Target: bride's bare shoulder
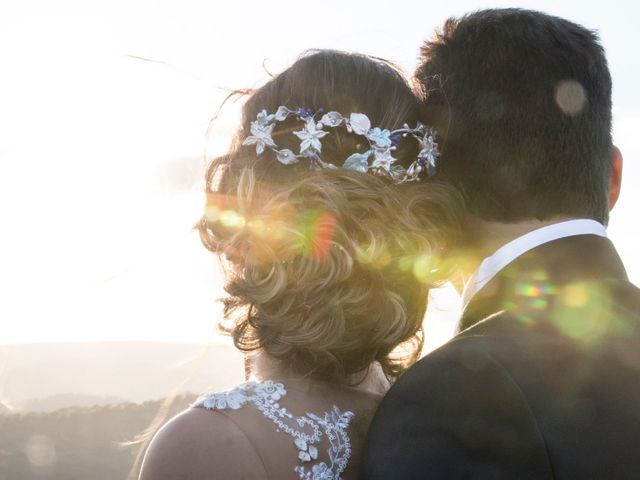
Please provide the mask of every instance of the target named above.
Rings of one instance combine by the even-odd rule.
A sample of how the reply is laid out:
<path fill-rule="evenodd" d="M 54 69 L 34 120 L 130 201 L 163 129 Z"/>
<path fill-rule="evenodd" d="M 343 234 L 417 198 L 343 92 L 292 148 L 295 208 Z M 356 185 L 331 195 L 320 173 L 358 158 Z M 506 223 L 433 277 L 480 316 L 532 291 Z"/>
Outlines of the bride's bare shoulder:
<path fill-rule="evenodd" d="M 190 408 L 175 417 L 162 427 L 153 438 L 145 456 L 140 475 L 140 480 L 174 480 L 178 478 L 186 480 L 197 479 L 266 478 L 263 465 L 253 447 L 240 428 L 222 412 L 196 408 Z"/>

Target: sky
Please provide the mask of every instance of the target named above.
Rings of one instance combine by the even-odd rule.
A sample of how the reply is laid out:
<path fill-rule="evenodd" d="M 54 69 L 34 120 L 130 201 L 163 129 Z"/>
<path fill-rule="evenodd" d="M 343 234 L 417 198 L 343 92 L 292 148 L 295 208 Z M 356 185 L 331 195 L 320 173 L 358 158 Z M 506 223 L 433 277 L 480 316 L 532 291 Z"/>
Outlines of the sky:
<path fill-rule="evenodd" d="M 609 232 L 620 252 L 633 281 L 640 282 L 640 257 L 635 248 L 640 240 L 640 224 L 635 219 L 639 201 L 640 167 L 636 160 L 640 152 L 640 96 L 637 85 L 640 63 L 632 38 L 640 8 L 633 2 L 616 2 L 616 8 L 604 8 L 601 2 L 567 1 L 476 2 L 452 0 L 447 2 L 246 1 L 242 2 L 121 0 L 107 2 L 11 0 L 0 3 L 0 213 L 2 220 L 0 259 L 0 344 L 30 342 L 132 340 L 196 342 L 220 341 L 214 333 L 220 315 L 221 277 L 214 258 L 202 248 L 191 227 L 199 216 L 203 201 L 200 183 L 205 158 L 224 150 L 236 120 L 237 106 L 228 107 L 206 138 L 207 124 L 229 89 L 259 86 L 268 79 L 266 71 L 279 72 L 309 48 L 334 48 L 390 58 L 411 73 L 416 64 L 419 46 L 446 18 L 481 8 L 511 6 L 533 8 L 559 15 L 599 31 L 608 56 L 614 84 L 614 139 L 626 158 L 622 197 L 612 214 Z M 445 291 L 432 306 L 431 319 L 427 327 L 427 344 L 434 346 L 450 335 L 457 312 L 456 295 Z"/>

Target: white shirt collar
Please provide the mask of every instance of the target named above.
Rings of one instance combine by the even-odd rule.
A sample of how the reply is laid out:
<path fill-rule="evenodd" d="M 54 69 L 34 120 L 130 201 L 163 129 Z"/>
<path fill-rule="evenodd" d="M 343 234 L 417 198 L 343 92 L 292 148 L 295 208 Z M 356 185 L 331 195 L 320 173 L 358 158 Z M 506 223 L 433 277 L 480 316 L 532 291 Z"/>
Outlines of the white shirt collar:
<path fill-rule="evenodd" d="M 475 294 L 481 289 L 504 268 L 516 259 L 527 252 L 539 246 L 552 241 L 567 237 L 579 235 L 597 235 L 603 237 L 607 236 L 605 227 L 597 221 L 589 219 L 575 219 L 554 224 L 539 228 L 517 238 L 498 249 L 492 256 L 485 258 L 478 269 L 466 284 L 463 293 L 463 309 L 467 306 Z"/>

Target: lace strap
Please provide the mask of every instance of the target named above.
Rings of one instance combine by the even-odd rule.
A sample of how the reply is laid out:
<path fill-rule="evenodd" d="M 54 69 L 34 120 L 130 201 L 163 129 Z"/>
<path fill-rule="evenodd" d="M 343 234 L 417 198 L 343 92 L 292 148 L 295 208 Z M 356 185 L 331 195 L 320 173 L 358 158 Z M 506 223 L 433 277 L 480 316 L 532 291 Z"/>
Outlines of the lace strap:
<path fill-rule="evenodd" d="M 212 410 L 239 409 L 247 405 L 255 407 L 281 430 L 291 436 L 298 451 L 298 459 L 303 464 L 293 468 L 300 480 L 338 480 L 346 468 L 351 455 L 351 445 L 347 429 L 354 415 L 351 411 L 342 412 L 335 404 L 332 410 L 321 417 L 311 413 L 296 417 L 285 408 L 280 406 L 279 401 L 288 394 L 283 384 L 268 380 L 263 382 L 248 382 L 226 392 L 206 394 L 197 399 L 192 406 Z M 316 445 L 326 435 L 330 445 L 327 451 L 330 463 L 318 462 L 311 464 L 311 469 L 307 470 L 304 465 L 318 459 L 318 450 Z"/>

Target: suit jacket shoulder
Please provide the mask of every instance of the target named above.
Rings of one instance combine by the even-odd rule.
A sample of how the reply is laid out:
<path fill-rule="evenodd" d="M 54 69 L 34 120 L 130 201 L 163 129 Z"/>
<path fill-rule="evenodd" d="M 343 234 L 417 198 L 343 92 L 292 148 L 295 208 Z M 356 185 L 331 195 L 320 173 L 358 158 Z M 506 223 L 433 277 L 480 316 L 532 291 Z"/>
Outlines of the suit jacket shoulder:
<path fill-rule="evenodd" d="M 553 478 L 551 467 L 548 461 L 545 442 L 534 415 L 522 390 L 507 368 L 494 358 L 483 337 L 468 336 L 454 341 L 421 360 L 400 378 L 381 403 L 370 431 L 365 449 L 367 457 L 363 466 L 363 478 L 372 479 L 401 478 L 405 479 L 430 478 Z"/>

